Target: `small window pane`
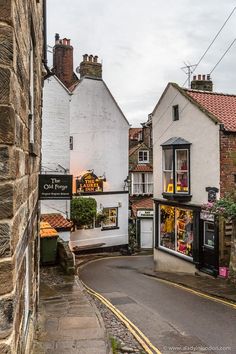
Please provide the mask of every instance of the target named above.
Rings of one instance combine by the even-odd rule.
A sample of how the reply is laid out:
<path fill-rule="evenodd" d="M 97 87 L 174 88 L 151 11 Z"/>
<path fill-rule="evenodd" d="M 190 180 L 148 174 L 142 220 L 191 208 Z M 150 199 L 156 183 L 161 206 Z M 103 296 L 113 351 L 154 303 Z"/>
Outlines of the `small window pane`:
<path fill-rule="evenodd" d="M 164 150 L 164 170 L 169 170 L 169 171 L 171 170 L 172 172 L 173 166 L 173 153 L 172 149 L 166 149 L 168 150 Z"/>
<path fill-rule="evenodd" d="M 117 222 L 117 208 L 104 208 L 103 211 L 106 216 L 106 220 L 103 223 L 103 227 L 105 228 L 112 227 L 116 227 L 118 223 Z"/>
<path fill-rule="evenodd" d="M 176 217 L 177 239 L 177 252 L 181 253 L 188 256 L 192 257 L 192 253 L 193 231 L 193 212 L 189 210 L 176 208 Z"/>
<path fill-rule="evenodd" d="M 214 223 L 206 222 L 205 220 L 204 225 L 204 244 L 205 246 L 210 248 L 214 248 L 215 244 L 214 226 Z"/>
<path fill-rule="evenodd" d="M 176 208 L 168 206 L 162 205 L 160 207 L 160 246 L 173 250 L 175 250 L 175 209 Z"/>
<path fill-rule="evenodd" d="M 176 182 L 175 190 L 176 188 L 176 193 L 188 193 L 189 191 L 189 180 L 188 161 L 188 150 L 184 149 L 180 150 L 181 149 L 177 150 L 176 151 L 176 179 L 175 184 Z"/>
<path fill-rule="evenodd" d="M 179 107 L 180 106 L 176 105 L 172 107 L 173 119 L 173 121 L 175 121 L 179 120 Z"/>

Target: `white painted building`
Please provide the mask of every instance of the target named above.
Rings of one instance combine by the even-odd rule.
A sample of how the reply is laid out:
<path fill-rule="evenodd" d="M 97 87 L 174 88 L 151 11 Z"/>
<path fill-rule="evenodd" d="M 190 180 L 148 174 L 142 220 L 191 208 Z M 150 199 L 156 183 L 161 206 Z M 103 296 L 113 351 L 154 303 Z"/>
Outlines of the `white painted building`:
<path fill-rule="evenodd" d="M 42 131 L 42 156 L 41 173 L 46 174 L 65 174 L 69 173 L 70 163 L 70 151 L 69 147 L 70 127 L 70 109 L 71 93 L 55 75 L 46 79 L 44 83 L 43 96 L 43 108 Z M 70 217 L 70 201 L 66 200 L 41 200 L 41 214 L 60 212 L 65 217 Z"/>
<path fill-rule="evenodd" d="M 116 222 L 112 221 L 110 225 L 92 229 L 82 230 L 78 230 L 72 233 L 71 240 L 72 247 L 75 246 L 84 247 L 92 244 L 97 245 L 102 243 L 104 247 L 122 245 L 128 244 L 128 193 L 124 189 L 124 181 L 127 177 L 128 173 L 128 134 L 129 124 L 121 111 L 106 85 L 101 78 L 85 76 L 73 92 L 71 107 L 70 135 L 73 142 L 73 148 L 70 155 L 70 170 L 74 177 L 81 176 L 89 170 L 93 170 L 96 176 L 103 176 L 106 180 L 103 184 L 103 191 L 101 192 L 86 194 L 96 199 L 98 210 L 109 209 L 115 214 Z"/>
<path fill-rule="evenodd" d="M 129 124 L 106 85 L 102 79 L 102 65 L 97 62 L 97 57 L 85 55 L 79 69 L 80 75 L 80 81 L 73 72 L 73 50 L 68 39 L 61 40 L 57 34 L 54 50 L 54 76 L 46 80 L 44 89 L 43 132 L 42 169 L 43 173 L 64 173 L 68 172 L 74 176 L 73 187 L 74 198 L 81 196 L 96 198 L 98 211 L 102 211 L 108 216 L 105 223 L 81 230 L 75 230 L 71 235 L 71 247 L 77 247 L 81 248 L 102 246 L 106 247 L 117 246 L 121 247 L 128 244 L 128 190 L 124 190 L 124 182 L 128 175 L 128 136 Z M 76 189 L 76 182 L 81 177 L 92 171 L 99 179 L 103 186 L 99 191 L 89 190 L 83 191 Z M 56 213 L 55 209 L 63 214 L 69 215 L 68 201 L 53 201 L 49 200 L 41 202 L 43 212 Z"/>
<path fill-rule="evenodd" d="M 195 273 L 196 269 L 204 269 L 217 275 L 218 254 L 217 235 L 214 219 L 208 218 L 201 213 L 201 205 L 209 201 L 209 189 L 214 191 L 219 198 L 220 188 L 220 141 L 219 137 L 221 126 L 217 117 L 205 109 L 198 101 L 197 91 L 182 89 L 177 85 L 170 83 L 166 88 L 153 112 L 153 168 L 154 172 L 155 232 L 155 239 L 154 258 L 156 270 Z M 210 94 L 201 91 L 207 101 Z"/>

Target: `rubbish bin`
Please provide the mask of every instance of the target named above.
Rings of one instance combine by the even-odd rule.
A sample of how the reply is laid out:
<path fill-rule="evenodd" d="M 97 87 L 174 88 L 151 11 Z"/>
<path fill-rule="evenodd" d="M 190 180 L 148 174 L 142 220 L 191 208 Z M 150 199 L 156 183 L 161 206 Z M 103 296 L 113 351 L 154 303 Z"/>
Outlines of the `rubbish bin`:
<path fill-rule="evenodd" d="M 45 222 L 41 222 L 40 225 L 40 261 L 41 265 L 51 265 L 56 264 L 57 252 L 57 239 L 59 235 L 58 234 L 56 230 L 52 228 L 50 224 Z"/>

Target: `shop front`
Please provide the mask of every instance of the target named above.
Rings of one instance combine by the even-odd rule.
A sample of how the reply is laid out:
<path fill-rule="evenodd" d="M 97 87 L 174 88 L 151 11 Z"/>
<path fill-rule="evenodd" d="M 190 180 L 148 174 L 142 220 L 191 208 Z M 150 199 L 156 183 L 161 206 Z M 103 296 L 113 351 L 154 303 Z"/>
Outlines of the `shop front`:
<path fill-rule="evenodd" d="M 159 200 L 155 200 L 155 208 L 156 212 L 155 219 L 155 239 L 156 261 L 157 269 L 169 271 L 177 271 L 193 273 L 198 269 L 209 274 L 214 275 L 218 275 L 218 261 L 219 257 L 218 240 L 218 227 L 213 215 L 202 211 L 200 207 L 185 204 Z"/>

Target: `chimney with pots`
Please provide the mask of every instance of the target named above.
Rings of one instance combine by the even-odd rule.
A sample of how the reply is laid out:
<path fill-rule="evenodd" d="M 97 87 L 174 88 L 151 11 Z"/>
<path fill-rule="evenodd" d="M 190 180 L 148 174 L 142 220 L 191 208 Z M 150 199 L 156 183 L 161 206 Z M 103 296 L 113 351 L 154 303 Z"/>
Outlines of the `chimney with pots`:
<path fill-rule="evenodd" d="M 195 75 L 194 74 L 193 79 L 191 82 L 191 89 L 206 91 L 208 91 L 212 92 L 213 90 L 213 83 L 211 79 L 210 74 L 206 74 L 208 75 Z"/>
<path fill-rule="evenodd" d="M 53 71 L 55 74 L 62 82 L 67 88 L 70 88 L 72 84 L 77 80 L 73 71 L 73 48 L 70 43 L 70 39 L 65 38 L 60 40 L 60 36 L 57 32 L 55 35 L 55 44 L 53 50 Z"/>
<path fill-rule="evenodd" d="M 84 54 L 83 56 L 83 60 L 80 64 L 80 66 L 76 71 L 80 73 L 80 78 L 82 78 L 85 76 L 87 76 L 95 78 L 102 78 L 102 64 L 100 63 L 98 63 L 98 56 L 88 55 L 89 54 Z"/>

